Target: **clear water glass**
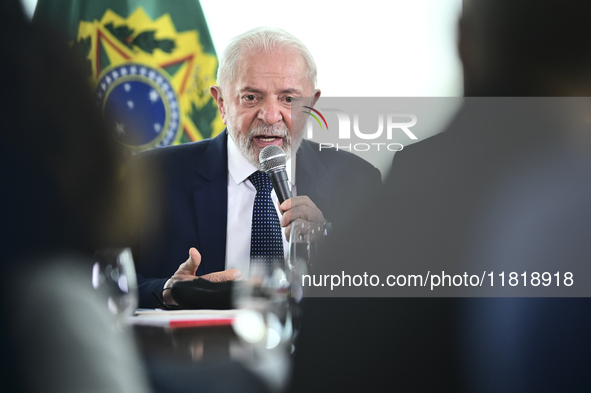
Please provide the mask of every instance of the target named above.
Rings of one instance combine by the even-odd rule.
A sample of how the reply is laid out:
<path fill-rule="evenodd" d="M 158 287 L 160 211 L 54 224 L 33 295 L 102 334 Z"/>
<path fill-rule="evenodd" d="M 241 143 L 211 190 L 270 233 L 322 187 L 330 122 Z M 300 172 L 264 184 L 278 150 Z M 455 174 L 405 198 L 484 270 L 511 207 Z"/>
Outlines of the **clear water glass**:
<path fill-rule="evenodd" d="M 137 307 L 138 301 L 138 294 L 137 283 L 132 253 L 129 248 L 106 248 L 95 252 L 92 273 L 92 284 L 95 289 L 105 294 L 107 298 L 107 302 L 106 306 L 110 312 L 123 321 L 128 317 L 133 315 Z"/>

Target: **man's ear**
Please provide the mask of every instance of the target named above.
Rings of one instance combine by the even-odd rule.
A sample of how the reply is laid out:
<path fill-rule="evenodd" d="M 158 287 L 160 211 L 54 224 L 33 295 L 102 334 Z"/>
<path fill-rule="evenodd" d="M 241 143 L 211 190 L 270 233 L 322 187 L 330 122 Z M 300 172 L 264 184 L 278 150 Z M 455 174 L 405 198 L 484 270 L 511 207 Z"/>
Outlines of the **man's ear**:
<path fill-rule="evenodd" d="M 320 97 L 321 95 L 321 91 L 320 89 L 316 89 L 313 99 L 312 105 L 310 106 L 314 106 Z"/>
<path fill-rule="evenodd" d="M 222 118 L 224 124 L 226 124 L 226 111 L 223 98 L 222 95 L 222 91 L 220 87 L 218 86 L 214 85 L 210 86 L 210 92 L 217 104 L 219 112 Z"/>

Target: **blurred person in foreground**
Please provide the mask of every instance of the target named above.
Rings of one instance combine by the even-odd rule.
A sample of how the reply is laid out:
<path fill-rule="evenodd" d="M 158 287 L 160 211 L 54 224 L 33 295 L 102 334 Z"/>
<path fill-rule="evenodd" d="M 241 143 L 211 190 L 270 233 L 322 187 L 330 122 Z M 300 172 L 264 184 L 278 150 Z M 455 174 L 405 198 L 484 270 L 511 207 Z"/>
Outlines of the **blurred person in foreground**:
<path fill-rule="evenodd" d="M 541 270 L 559 266 L 560 270 L 588 266 L 591 258 L 591 104 L 588 99 L 537 100 L 530 98 L 493 98 L 489 97 L 591 97 L 591 30 L 588 20 L 591 4 L 586 1 L 471 0 L 465 6 L 460 23 L 459 51 L 464 67 L 465 95 L 489 99 L 469 99 L 445 132 L 397 152 L 384 191 L 338 241 L 327 261 L 338 261 L 337 272 L 362 263 L 369 273 L 373 266 L 388 266 L 393 273 L 407 265 L 418 274 L 424 274 L 423 267 L 451 271 L 457 268 L 478 270 L 486 267 L 509 272 L 523 262 Z M 293 391 L 424 391 L 523 392 L 589 391 L 591 387 L 591 300 L 582 298 L 566 298 L 384 299 L 309 299 L 296 352 Z"/>
<path fill-rule="evenodd" d="M 118 150 L 108 132 L 91 96 L 88 83 L 62 37 L 27 21 L 18 0 L 3 0 L 0 6 L 0 37 L 3 54 L 0 70 L 2 85 L 0 92 L 0 119 L 3 129 L 0 146 L 0 168 L 2 233 L 0 273 L 3 297 L 0 327 L 0 392 L 149 392 L 129 331 L 117 328 L 114 315 L 107 310 L 107 300 L 91 287 L 92 255 L 99 248 L 116 245 L 130 232 L 130 212 L 120 210 L 128 196 L 118 186 L 122 168 Z"/>

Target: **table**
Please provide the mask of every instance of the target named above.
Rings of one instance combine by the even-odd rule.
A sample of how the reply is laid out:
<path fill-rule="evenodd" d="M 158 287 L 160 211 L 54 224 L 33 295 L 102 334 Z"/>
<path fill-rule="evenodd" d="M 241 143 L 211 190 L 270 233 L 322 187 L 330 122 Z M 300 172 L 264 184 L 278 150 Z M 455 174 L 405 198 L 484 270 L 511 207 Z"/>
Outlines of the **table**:
<path fill-rule="evenodd" d="M 234 332 L 232 326 L 174 328 L 134 325 L 133 332 L 140 354 L 144 361 L 145 370 L 156 393 L 197 392 L 244 392 L 248 393 L 276 391 L 276 385 L 262 377 L 259 369 L 267 365 L 261 361 L 260 351 L 242 341 Z"/>

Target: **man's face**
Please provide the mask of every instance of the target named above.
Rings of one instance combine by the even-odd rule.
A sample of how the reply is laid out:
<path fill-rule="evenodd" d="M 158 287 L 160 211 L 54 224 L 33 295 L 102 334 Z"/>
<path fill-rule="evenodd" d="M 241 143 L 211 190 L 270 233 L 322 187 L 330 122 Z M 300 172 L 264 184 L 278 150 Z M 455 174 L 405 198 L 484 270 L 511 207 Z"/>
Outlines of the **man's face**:
<path fill-rule="evenodd" d="M 228 129 L 230 135 L 234 140 L 247 160 L 259 168 L 259 152 L 268 145 L 277 145 L 283 148 L 288 156 L 295 154 L 303 136 L 303 127 L 292 132 L 291 115 L 292 102 L 302 97 L 314 97 L 314 101 L 303 105 L 309 105 L 314 103 L 320 95 L 320 90 L 315 90 L 308 79 L 304 61 L 299 54 L 292 51 L 281 51 L 268 53 L 255 53 L 245 56 L 237 66 L 236 78 L 222 92 L 219 87 L 213 86 L 211 92 L 217 102 L 222 118 Z"/>

